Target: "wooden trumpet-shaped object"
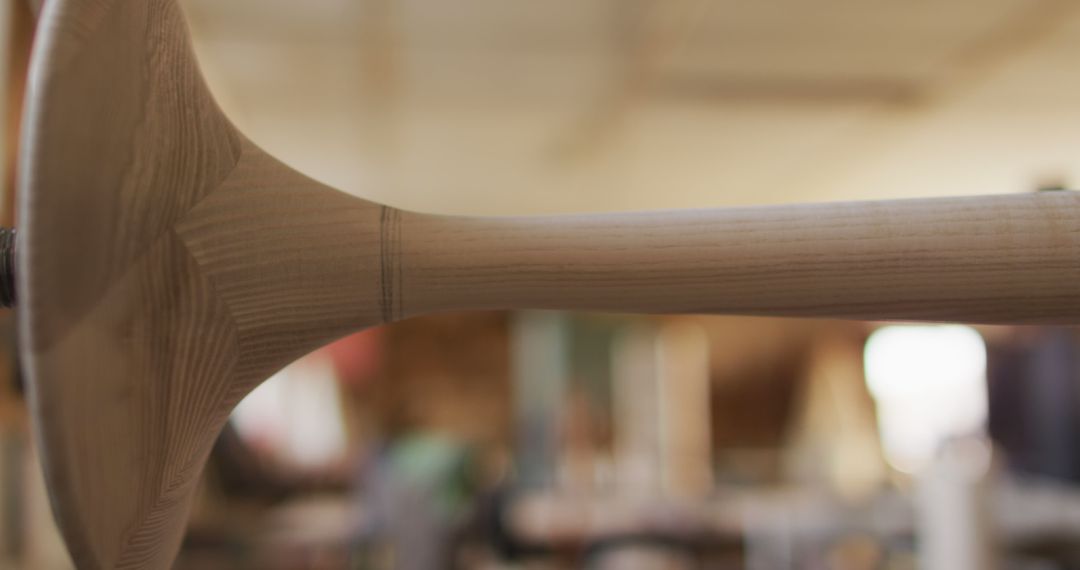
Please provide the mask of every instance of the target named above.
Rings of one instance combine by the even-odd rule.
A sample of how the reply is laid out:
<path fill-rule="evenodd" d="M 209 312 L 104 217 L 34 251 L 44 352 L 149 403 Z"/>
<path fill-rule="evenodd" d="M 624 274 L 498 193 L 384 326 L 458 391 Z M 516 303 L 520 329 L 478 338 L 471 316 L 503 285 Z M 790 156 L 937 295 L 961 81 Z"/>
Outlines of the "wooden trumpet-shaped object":
<path fill-rule="evenodd" d="M 413 315 L 451 309 L 551 308 L 635 312 L 721 313 L 978 322 L 1080 322 L 1080 196 L 1069 193 L 1018 196 L 629 214 L 510 218 L 451 217 L 407 212 L 342 194 L 293 171 L 251 144 L 222 114 L 202 81 L 176 0 L 54 0 L 46 4 L 33 59 L 23 140 L 18 268 L 19 323 L 35 428 L 54 510 L 73 557 L 80 568 L 164 568 L 179 548 L 192 491 L 211 446 L 234 404 L 258 383 L 295 358 L 348 332 Z"/>

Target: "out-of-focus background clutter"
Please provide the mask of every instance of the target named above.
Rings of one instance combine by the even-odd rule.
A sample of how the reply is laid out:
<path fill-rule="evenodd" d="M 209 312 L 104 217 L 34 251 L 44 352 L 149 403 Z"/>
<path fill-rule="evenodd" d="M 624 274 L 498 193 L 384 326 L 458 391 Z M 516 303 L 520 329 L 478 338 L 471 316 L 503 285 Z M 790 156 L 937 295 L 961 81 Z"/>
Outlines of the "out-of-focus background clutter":
<path fill-rule="evenodd" d="M 264 384 L 240 405 L 212 453 L 177 569 L 380 569 L 744 568 L 749 569 L 1080 569 L 1080 333 L 1059 328 L 934 326 L 724 317 L 647 317 L 546 313 L 433 315 L 363 332 L 309 355 Z M 450 213 L 521 214 L 1063 190 L 1080 177 L 1080 3 L 1069 0 L 886 1 L 525 0 L 182 0 L 207 79 L 229 116 L 254 140 L 300 170 L 350 192 L 403 208 Z M 52 524 L 31 441 L 15 355 L 12 315 L 3 314 L 0 334 L 0 568 L 52 569 L 70 566 Z M 1 0 L 4 222 L 11 224 L 19 112 L 37 1 Z"/>

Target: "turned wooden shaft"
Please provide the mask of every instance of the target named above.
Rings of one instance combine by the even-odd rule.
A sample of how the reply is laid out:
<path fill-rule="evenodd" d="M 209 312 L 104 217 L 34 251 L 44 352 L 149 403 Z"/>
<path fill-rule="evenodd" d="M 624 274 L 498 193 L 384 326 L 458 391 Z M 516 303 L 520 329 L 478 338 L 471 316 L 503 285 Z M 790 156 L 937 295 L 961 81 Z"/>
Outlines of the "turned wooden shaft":
<path fill-rule="evenodd" d="M 282 164 L 250 142 L 222 113 L 202 79 L 177 0 L 51 0 L 44 4 L 35 44 L 20 144 L 18 276 L 20 354 L 25 370 L 35 437 L 57 521 L 78 568 L 169 568 L 179 550 L 202 466 L 233 405 L 259 383 L 298 356 L 356 330 L 412 315 L 441 310 L 550 308 L 651 313 L 724 313 L 992 322 L 1080 322 L 1079 197 L 1067 194 L 588 216 L 511 218 L 446 217 L 407 212 L 337 192 Z"/>
<path fill-rule="evenodd" d="M 1080 321 L 1080 195 L 1063 192 L 1034 195 L 931 199 L 625 214 L 511 218 L 463 218 L 405 214 L 402 223 L 405 314 L 445 309 L 480 308 L 488 309 L 537 308 L 660 313 L 709 313 L 935 321 L 1064 323 Z"/>
<path fill-rule="evenodd" d="M 380 282 L 394 281 L 395 292 L 384 291 L 383 321 L 447 309 L 553 309 L 661 313 L 709 313 L 935 321 L 1069 323 L 1080 320 L 1080 208 L 1080 195 L 1069 192 L 1033 195 L 910 200 L 615 214 L 484 218 L 428 215 L 383 208 L 380 213 Z M 15 230 L 0 229 L 0 304 L 9 307 L 14 303 Z"/>

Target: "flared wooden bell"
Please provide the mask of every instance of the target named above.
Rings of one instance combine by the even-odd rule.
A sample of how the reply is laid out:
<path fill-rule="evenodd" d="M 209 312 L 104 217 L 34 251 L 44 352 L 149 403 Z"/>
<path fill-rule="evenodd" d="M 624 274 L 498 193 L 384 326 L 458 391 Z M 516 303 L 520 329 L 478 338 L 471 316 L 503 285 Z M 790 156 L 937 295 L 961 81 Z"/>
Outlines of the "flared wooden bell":
<path fill-rule="evenodd" d="M 166 568 L 178 551 L 193 490 L 215 437 L 235 404 L 258 383 L 295 358 L 344 334 L 416 314 L 453 309 L 551 308 L 631 312 L 716 313 L 980 322 L 1080 323 L 1080 196 L 1069 193 L 1019 196 L 558 217 L 492 218 L 449 217 L 400 211 L 330 189 L 279 163 L 238 132 L 215 104 L 200 75 L 176 0 L 50 0 L 41 17 L 27 100 L 19 191 L 18 316 L 35 432 L 57 521 L 79 568 Z"/>

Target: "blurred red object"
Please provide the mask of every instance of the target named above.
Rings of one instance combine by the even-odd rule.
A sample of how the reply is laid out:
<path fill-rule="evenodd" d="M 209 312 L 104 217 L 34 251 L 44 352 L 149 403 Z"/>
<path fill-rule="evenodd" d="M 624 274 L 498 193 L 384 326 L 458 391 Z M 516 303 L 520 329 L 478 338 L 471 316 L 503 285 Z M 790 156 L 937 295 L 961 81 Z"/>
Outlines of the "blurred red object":
<path fill-rule="evenodd" d="M 383 339 L 382 328 L 376 327 L 343 338 L 321 349 L 331 360 L 342 385 L 353 389 L 361 390 L 367 387 L 376 376 L 381 364 L 383 349 Z"/>

